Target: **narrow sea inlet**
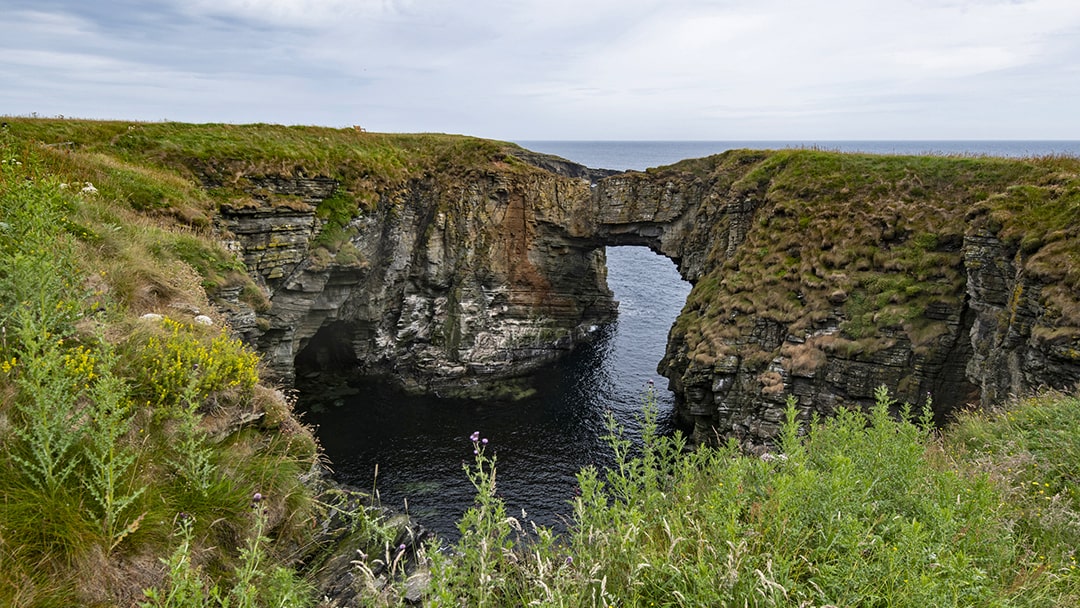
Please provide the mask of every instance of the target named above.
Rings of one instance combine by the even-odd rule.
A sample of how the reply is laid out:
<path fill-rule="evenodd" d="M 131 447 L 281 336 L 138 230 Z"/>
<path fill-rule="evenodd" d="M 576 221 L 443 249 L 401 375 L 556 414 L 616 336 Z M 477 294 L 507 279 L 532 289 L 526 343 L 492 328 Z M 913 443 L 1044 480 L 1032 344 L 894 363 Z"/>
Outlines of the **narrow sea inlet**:
<path fill-rule="evenodd" d="M 498 489 L 512 515 L 519 516 L 522 509 L 539 524 L 560 527 L 576 488 L 576 474 L 584 465 L 605 465 L 611 456 L 603 440 L 605 412 L 610 411 L 632 436 L 637 435 L 645 386 L 653 380 L 659 397 L 661 424 L 667 431 L 673 427 L 673 399 L 655 369 L 664 351 L 668 330 L 683 305 L 690 286 L 679 277 L 671 261 L 644 248 L 624 247 L 608 249 L 609 284 L 621 306 L 618 321 L 600 329 L 598 339 L 533 377 L 536 394 L 514 403 L 463 401 L 401 395 L 379 385 L 363 386 L 355 395 L 337 398 L 334 404 L 313 409 L 313 404 L 322 402 L 317 394 L 303 396 L 299 405 L 308 423 L 314 424 L 338 480 L 368 490 L 375 489 L 384 507 L 407 512 L 427 527 L 447 539 L 457 538 L 455 523 L 472 503 L 474 491 L 461 468 L 473 457 L 469 434 L 478 430 L 498 459 Z"/>

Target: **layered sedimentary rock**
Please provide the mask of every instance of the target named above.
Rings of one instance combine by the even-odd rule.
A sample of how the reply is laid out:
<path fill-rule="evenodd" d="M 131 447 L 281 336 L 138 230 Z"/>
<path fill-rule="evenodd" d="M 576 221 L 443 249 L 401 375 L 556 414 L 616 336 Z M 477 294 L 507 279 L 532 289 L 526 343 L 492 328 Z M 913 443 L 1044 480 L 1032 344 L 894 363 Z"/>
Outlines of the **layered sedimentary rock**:
<path fill-rule="evenodd" d="M 632 239 L 672 258 L 695 287 L 673 329 L 660 371 L 669 378 L 683 416 L 693 422 L 698 439 L 738 438 L 748 445 L 768 443 L 779 429 L 788 397 L 795 397 L 801 417 L 830 413 L 839 406 L 871 404 L 877 387 L 887 386 L 896 398 L 918 406 L 930 402 L 939 422 L 964 404 L 985 405 L 1041 387 L 1070 389 L 1080 382 L 1080 227 L 1068 219 L 1080 211 L 1080 189 L 1076 170 L 1024 161 L 879 157 L 803 152 L 779 153 L 733 152 L 720 157 L 600 181 L 597 194 L 598 235 L 606 242 L 620 242 L 630 228 L 649 237 Z"/>
<path fill-rule="evenodd" d="M 251 339 L 267 357 L 272 372 L 286 383 L 294 378 L 296 367 L 388 376 L 409 390 L 441 393 L 481 393 L 492 380 L 518 376 L 569 349 L 614 314 L 615 306 L 606 285 L 603 251 L 564 243 L 565 231 L 550 228 L 571 223 L 561 207 L 566 198 L 587 198 L 591 186 L 587 178 L 567 177 L 529 167 L 513 170 L 456 176 L 429 174 L 413 179 L 392 193 L 381 192 L 375 204 L 359 209 L 344 227 L 342 241 L 328 246 L 318 240 L 327 231 L 317 206 L 339 193 L 333 180 L 286 175 L 241 177 L 236 184 L 252 193 L 252 198 L 222 206 L 218 224 L 267 292 L 271 304 L 254 324 L 242 323 Z M 236 316 L 251 316 L 233 301 Z"/>
<path fill-rule="evenodd" d="M 516 149 L 502 161 L 479 168 L 441 166 L 374 193 L 339 227 L 339 241 L 327 245 L 326 202 L 348 195 L 337 180 L 298 172 L 227 177 L 251 196 L 222 207 L 218 225 L 266 290 L 271 304 L 258 315 L 235 304 L 234 317 L 280 378 L 290 380 L 300 370 L 333 367 L 386 376 L 415 391 L 480 393 L 490 381 L 521 375 L 567 351 L 616 310 L 605 282 L 603 246 L 644 245 L 674 260 L 684 278 L 695 284 L 659 364 L 697 438 L 736 437 L 750 444 L 767 443 L 779 428 L 787 398 L 793 396 L 803 417 L 870 402 L 881 384 L 916 407 L 931 398 L 939 420 L 966 403 L 984 404 L 1042 386 L 1069 388 L 1080 380 L 1080 261 L 1077 257 L 1077 163 L 849 155 L 811 151 L 763 152 L 737 151 L 645 172 L 615 174 Z M 204 166 L 201 178 L 210 186 L 226 176 Z"/>

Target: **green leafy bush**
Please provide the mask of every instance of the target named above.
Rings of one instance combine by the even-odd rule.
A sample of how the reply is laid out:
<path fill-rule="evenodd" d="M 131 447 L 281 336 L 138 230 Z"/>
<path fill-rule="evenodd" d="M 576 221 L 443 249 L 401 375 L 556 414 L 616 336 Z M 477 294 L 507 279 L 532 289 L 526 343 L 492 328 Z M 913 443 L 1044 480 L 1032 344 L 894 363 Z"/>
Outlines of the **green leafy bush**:
<path fill-rule="evenodd" d="M 158 322 L 150 320 L 140 330 L 133 332 L 123 348 L 127 358 L 127 369 L 134 382 L 135 395 L 150 405 L 168 410 L 181 406 L 185 398 L 200 402 L 209 396 L 233 390 L 249 397 L 258 379 L 258 357 L 239 341 L 230 337 L 222 329 L 212 333 L 201 331 L 194 325 L 165 317 Z"/>

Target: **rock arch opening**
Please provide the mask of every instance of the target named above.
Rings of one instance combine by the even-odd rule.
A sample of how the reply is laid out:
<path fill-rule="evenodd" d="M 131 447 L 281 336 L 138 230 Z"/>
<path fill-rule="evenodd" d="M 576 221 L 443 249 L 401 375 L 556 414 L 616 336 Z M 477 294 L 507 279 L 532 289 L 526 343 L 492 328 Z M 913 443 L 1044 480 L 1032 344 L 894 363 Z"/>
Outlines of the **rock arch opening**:
<path fill-rule="evenodd" d="M 619 303 L 618 314 L 612 336 L 609 367 L 618 377 L 616 398 L 629 412 L 640 410 L 642 393 L 649 381 L 653 381 L 663 405 L 673 405 L 674 396 L 665 389 L 667 383 L 656 369 L 666 351 L 668 334 L 691 289 L 691 285 L 682 278 L 672 260 L 641 245 L 606 247 L 608 283 Z"/>

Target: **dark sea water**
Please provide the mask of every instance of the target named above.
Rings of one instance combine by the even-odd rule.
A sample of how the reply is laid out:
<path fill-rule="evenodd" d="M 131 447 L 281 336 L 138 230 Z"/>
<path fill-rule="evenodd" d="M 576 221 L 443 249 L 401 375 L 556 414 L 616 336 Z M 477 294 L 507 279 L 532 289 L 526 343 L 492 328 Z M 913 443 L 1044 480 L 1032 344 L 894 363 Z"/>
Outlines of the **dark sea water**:
<path fill-rule="evenodd" d="M 651 379 L 656 382 L 662 431 L 673 428 L 673 399 L 655 370 L 664 350 L 668 330 L 685 301 L 690 285 L 680 279 L 671 261 L 639 246 L 608 249 L 609 283 L 620 303 L 618 320 L 600 331 L 599 339 L 574 351 L 570 357 L 536 374 L 536 395 L 515 403 L 483 403 L 398 395 L 380 386 L 365 387 L 359 395 L 341 400 L 341 405 L 305 413 L 305 421 L 318 425 L 318 434 L 338 480 L 366 489 L 377 488 L 382 505 L 408 513 L 444 538 L 457 538 L 455 522 L 472 503 L 474 492 L 462 470 L 462 462 L 473 459 L 469 434 L 478 430 L 498 457 L 498 489 L 513 516 L 525 509 L 530 520 L 561 529 L 577 484 L 575 474 L 586 464 L 606 465 L 611 457 L 601 437 L 606 434 L 605 411 L 611 411 L 632 436 L 640 436 L 640 416 L 645 387 Z M 301 410 L 318 395 L 301 396 Z"/>
<path fill-rule="evenodd" d="M 448 539 L 457 538 L 456 522 L 473 501 L 473 490 L 461 468 L 472 456 L 469 434 L 478 430 L 498 457 L 498 491 L 513 516 L 524 510 L 538 523 L 559 528 L 572 511 L 568 504 L 576 487 L 576 474 L 584 465 L 607 465 L 610 455 L 603 440 L 605 411 L 611 411 L 632 436 L 638 433 L 643 391 L 650 379 L 656 381 L 662 428 L 673 428 L 673 399 L 655 369 L 664 351 L 667 334 L 689 291 L 670 261 L 641 247 L 608 248 L 609 285 L 620 302 L 618 321 L 601 331 L 600 339 L 536 375 L 537 395 L 516 403 L 482 403 L 397 395 L 379 386 L 364 387 L 356 396 L 340 399 L 340 406 L 315 409 L 308 406 L 320 399 L 318 394 L 301 395 L 299 406 L 307 422 L 318 425 L 318 434 L 338 480 L 378 492 L 382 505 L 411 514 L 428 528 Z M 963 142 L 545 142 L 517 142 L 535 151 L 554 154 L 595 168 L 642 169 L 737 148 L 769 149 L 803 147 L 892 154 L 940 153 L 1009 156 L 1080 154 L 1080 142 L 995 141 Z"/>

